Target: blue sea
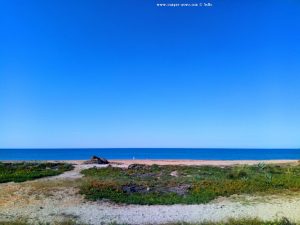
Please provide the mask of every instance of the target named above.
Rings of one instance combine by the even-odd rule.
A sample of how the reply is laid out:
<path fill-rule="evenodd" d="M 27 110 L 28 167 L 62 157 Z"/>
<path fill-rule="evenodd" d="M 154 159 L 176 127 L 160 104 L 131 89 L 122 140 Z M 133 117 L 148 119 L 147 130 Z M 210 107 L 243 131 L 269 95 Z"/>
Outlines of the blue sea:
<path fill-rule="evenodd" d="M 290 159 L 300 159 L 300 149 L 226 149 L 192 148 L 105 148 L 83 149 L 76 149 L 0 149 L 0 160 L 84 160 L 89 158 L 94 155 L 107 158 L 108 159 L 182 159 L 215 160 L 255 160 Z"/>

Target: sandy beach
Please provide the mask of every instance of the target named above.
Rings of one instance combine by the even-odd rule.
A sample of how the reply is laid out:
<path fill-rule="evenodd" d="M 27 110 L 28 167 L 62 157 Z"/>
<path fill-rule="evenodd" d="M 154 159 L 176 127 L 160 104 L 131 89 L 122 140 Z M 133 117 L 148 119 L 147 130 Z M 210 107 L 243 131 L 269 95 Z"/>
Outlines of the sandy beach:
<path fill-rule="evenodd" d="M 176 160 L 156 159 L 158 160 L 146 159 L 124 160 L 125 159 L 119 160 L 115 159 L 117 160 L 110 160 L 110 164 L 114 166 L 127 167 L 132 164 L 155 165 L 153 164 L 160 165 L 172 165 L 195 166 L 222 166 L 245 165 L 253 165 L 261 163 L 270 164 L 284 164 L 286 163 L 291 164 L 296 163 L 299 161 L 297 160 Z M 86 160 L 44 160 L 46 161 L 41 160 L 41 162 L 63 162 L 73 164 L 80 166 L 81 166 L 85 165 L 82 163 Z M 9 160 L 4 162 L 15 162 L 17 161 L 13 161 Z"/>
<path fill-rule="evenodd" d="M 248 165 L 252 165 L 260 163 L 273 164 L 292 163 L 296 163 L 299 161 L 297 160 L 112 160 L 112 163 L 115 163 L 128 166 L 128 165 L 133 164 L 138 164 L 151 165 L 155 164 L 160 165 L 175 165 L 196 166 L 202 166 L 206 165 L 215 166 L 224 166 L 241 165 L 245 164 Z M 82 161 L 76 161 L 79 163 Z"/>

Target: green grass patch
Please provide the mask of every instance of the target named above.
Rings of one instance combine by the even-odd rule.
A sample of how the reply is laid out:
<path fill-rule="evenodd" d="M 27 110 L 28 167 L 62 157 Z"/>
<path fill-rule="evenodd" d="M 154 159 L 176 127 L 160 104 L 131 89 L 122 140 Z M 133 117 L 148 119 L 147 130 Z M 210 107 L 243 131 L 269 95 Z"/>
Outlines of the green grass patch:
<path fill-rule="evenodd" d="M 21 163 L 0 163 L 0 183 L 11 182 L 21 182 L 29 180 L 31 180 L 48 176 L 53 176 L 58 175 L 66 171 L 74 169 L 73 168 L 73 166 L 69 164 L 61 163 L 33 163 L 23 162 Z"/>
<path fill-rule="evenodd" d="M 220 196 L 229 196 L 235 194 L 243 194 L 262 193 L 271 194 L 286 190 L 295 191 L 300 191 L 300 164 L 286 165 L 271 165 L 260 164 L 251 166 L 247 165 L 225 167 L 225 168 L 209 166 L 160 166 L 156 165 L 150 166 L 137 165 L 129 169 L 116 168 L 112 167 L 102 168 L 94 168 L 81 171 L 85 176 L 85 181 L 81 188 L 81 193 L 85 195 L 87 199 L 93 200 L 108 199 L 118 203 L 141 204 L 174 204 L 178 203 L 185 204 L 189 204 L 206 203 Z"/>

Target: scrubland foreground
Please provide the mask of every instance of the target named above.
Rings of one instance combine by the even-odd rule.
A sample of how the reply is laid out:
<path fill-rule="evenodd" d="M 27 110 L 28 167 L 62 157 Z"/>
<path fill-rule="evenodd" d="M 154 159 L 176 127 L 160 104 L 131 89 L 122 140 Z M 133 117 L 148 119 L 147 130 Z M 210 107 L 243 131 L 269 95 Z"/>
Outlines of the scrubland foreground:
<path fill-rule="evenodd" d="M 209 166 L 165 166 L 132 164 L 127 169 L 118 164 L 106 166 L 102 165 L 72 165 L 64 163 L 34 163 L 0 163 L 0 224 L 6 225 L 53 224 L 57 225 L 78 224 L 160 224 L 175 225 L 179 224 L 216 225 L 268 225 L 287 225 L 300 223 L 300 163 L 280 164 L 267 164 L 227 166 L 223 167 Z M 53 176 L 48 178 L 40 178 L 46 176 Z M 41 179 L 31 180 L 37 178 Z"/>
<path fill-rule="evenodd" d="M 206 203 L 220 196 L 229 196 L 235 194 L 248 194 L 259 193 L 272 194 L 285 190 L 296 191 L 300 191 L 300 164 L 294 165 L 267 165 L 262 163 L 257 165 L 251 166 L 246 165 L 225 167 L 224 168 L 208 166 L 160 166 L 156 165 L 148 166 L 136 164 L 130 165 L 128 169 L 114 167 L 98 168 L 93 168 L 82 171 L 86 178 L 84 185 L 81 188 L 81 193 L 91 200 L 108 199 L 118 203 L 139 204 L 161 204 L 165 205 L 174 204 L 193 204 Z"/>

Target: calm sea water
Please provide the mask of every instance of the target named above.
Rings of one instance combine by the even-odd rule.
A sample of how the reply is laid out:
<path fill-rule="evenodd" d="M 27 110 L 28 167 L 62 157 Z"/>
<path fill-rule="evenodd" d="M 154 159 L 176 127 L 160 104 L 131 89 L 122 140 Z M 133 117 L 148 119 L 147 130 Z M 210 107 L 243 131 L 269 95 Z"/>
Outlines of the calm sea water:
<path fill-rule="evenodd" d="M 202 149 L 180 148 L 113 148 L 115 149 L 107 148 L 100 148 L 96 149 L 0 149 L 0 160 L 66 160 L 87 159 L 94 155 L 111 159 L 189 159 L 218 160 L 256 160 L 279 159 L 300 159 L 300 149 L 208 149 L 200 148 Z"/>

